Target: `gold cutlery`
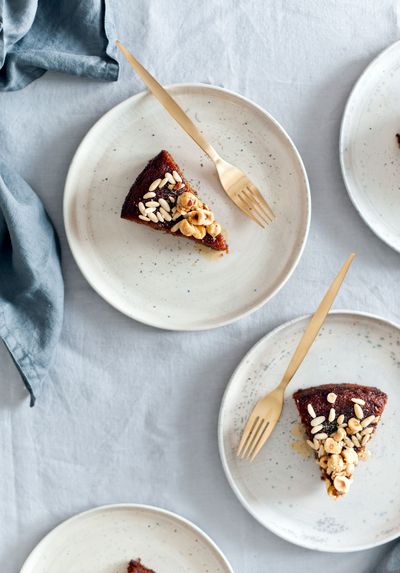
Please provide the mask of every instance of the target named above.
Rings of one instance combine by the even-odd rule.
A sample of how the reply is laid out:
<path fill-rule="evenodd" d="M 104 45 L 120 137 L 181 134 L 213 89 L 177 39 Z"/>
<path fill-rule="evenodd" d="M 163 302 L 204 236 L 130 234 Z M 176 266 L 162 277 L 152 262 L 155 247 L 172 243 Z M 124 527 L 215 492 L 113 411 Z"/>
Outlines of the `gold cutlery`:
<path fill-rule="evenodd" d="M 119 41 L 115 41 L 117 46 L 130 64 L 153 94 L 170 114 L 209 157 L 215 164 L 222 187 L 233 202 L 250 218 L 263 228 L 273 220 L 274 214 L 259 190 L 243 172 L 223 159 L 207 141 L 192 121 L 174 99 L 123 45 Z"/>
<path fill-rule="evenodd" d="M 333 303 L 350 266 L 355 256 L 354 252 L 347 260 L 332 283 L 310 321 L 278 386 L 271 392 L 259 399 L 251 413 L 243 432 L 237 453 L 240 458 L 246 458 L 253 461 L 272 433 L 280 417 L 283 408 L 284 398 L 284 391 L 303 361 L 320 330 Z"/>

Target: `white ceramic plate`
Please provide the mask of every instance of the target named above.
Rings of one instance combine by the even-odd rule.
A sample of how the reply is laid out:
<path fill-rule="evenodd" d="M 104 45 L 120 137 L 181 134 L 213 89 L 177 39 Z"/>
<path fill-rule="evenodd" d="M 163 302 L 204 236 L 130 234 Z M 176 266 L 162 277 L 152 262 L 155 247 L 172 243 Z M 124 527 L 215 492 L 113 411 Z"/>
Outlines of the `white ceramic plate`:
<path fill-rule="evenodd" d="M 400 535 L 400 461 L 396 446 L 400 432 L 400 332 L 399 327 L 373 316 L 347 312 L 336 312 L 330 314 L 321 332 L 288 389 L 282 417 L 270 439 L 253 463 L 237 459 L 236 453 L 241 433 L 252 407 L 262 394 L 273 389 L 280 380 L 307 323 L 307 317 L 283 325 L 262 339 L 243 359 L 228 385 L 221 407 L 219 425 L 219 446 L 224 469 L 234 491 L 245 508 L 263 525 L 286 540 L 311 549 L 334 552 L 344 552 L 364 549 L 384 543 Z M 377 386 L 388 394 L 388 403 L 376 435 L 370 447 L 373 457 L 357 466 L 351 490 L 346 497 L 336 502 L 327 496 L 324 483 L 320 479 L 319 470 L 303 437 L 295 404 L 291 396 L 297 389 L 330 382 L 350 382 Z"/>
<path fill-rule="evenodd" d="M 128 562 L 133 559 L 141 558 L 144 565 L 160 573 L 234 573 L 224 556 L 208 536 L 190 522 L 174 514 L 158 508 L 148 506 L 127 504 L 100 507 L 78 515 L 64 522 L 45 537 L 32 552 L 21 569 L 21 573 L 126 573 Z"/>
<path fill-rule="evenodd" d="M 395 133 L 400 133 L 400 42 L 396 42 L 377 57 L 367 68 L 356 84 L 347 103 L 342 123 L 340 142 L 340 155 L 343 175 L 351 200 L 365 221 L 378 236 L 396 250 L 400 252 L 400 150 L 395 137 Z"/>
<path fill-rule="evenodd" d="M 83 274 L 95 290 L 112 305 L 132 318 L 162 328 L 181 330 L 196 330 L 216 327 L 231 322 L 261 306 L 279 290 L 288 278 L 299 260 L 307 237 L 310 215 L 310 197 L 306 174 L 300 157 L 286 133 L 266 112 L 246 99 L 222 89 L 203 85 L 178 85 L 168 88 L 226 159 L 243 168 L 264 192 L 277 215 L 276 221 L 264 231 L 240 212 L 220 188 L 214 166 L 153 97 L 147 93 L 141 93 L 123 102 L 100 119 L 83 140 L 72 162 L 67 179 L 64 200 L 65 227 L 72 252 Z M 119 218 L 122 203 L 133 181 L 148 161 L 164 147 L 169 150 L 207 203 L 211 204 L 226 232 L 231 253 L 222 257 L 185 239 L 165 234 Z"/>

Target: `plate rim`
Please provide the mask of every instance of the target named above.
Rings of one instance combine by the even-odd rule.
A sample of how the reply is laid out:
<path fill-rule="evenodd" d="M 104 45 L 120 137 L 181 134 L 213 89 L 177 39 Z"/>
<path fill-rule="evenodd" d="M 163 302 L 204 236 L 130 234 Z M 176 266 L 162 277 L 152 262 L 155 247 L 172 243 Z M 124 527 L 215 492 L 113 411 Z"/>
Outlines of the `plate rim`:
<path fill-rule="evenodd" d="M 384 236 L 375 228 L 371 225 L 363 211 L 352 189 L 348 175 L 345 167 L 344 156 L 344 150 L 345 124 L 349 116 L 351 103 L 362 81 L 378 62 L 386 56 L 386 54 L 397 47 L 400 47 L 400 40 L 396 40 L 377 54 L 367 65 L 361 73 L 352 88 L 347 98 L 342 117 L 340 126 L 339 141 L 339 156 L 342 176 L 347 193 L 354 207 L 363 221 L 368 227 L 378 238 L 395 251 L 400 253 L 400 244 L 396 247 L 389 238 Z"/>
<path fill-rule="evenodd" d="M 102 123 L 107 121 L 108 117 L 117 109 L 137 100 L 150 92 L 143 90 L 121 101 L 99 117 L 86 133 L 76 149 L 69 165 L 63 192 L 63 221 L 68 245 L 75 263 L 88 284 L 105 302 L 126 316 L 136 321 L 162 330 L 186 332 L 212 330 L 235 322 L 253 313 L 269 302 L 287 284 L 297 267 L 304 252 L 308 240 L 311 222 L 312 209 L 310 185 L 305 165 L 297 148 L 290 136 L 280 123 L 262 107 L 248 98 L 228 89 L 213 85 L 199 82 L 185 82 L 166 85 L 166 90 L 200 88 L 219 92 L 238 99 L 254 108 L 268 119 L 286 139 L 298 163 L 304 180 L 306 216 L 305 226 L 297 254 L 289 269 L 289 271 L 282 281 L 273 289 L 269 295 L 243 312 L 239 313 L 234 317 L 204 325 L 194 325 L 183 328 L 170 324 L 160 323 L 155 319 L 145 320 L 136 316 L 134 312 L 129 312 L 116 302 L 105 297 L 96 286 L 96 281 L 91 279 L 90 273 L 86 272 L 83 257 L 79 254 L 79 250 L 74 243 L 70 212 L 67 204 L 71 200 L 73 188 L 72 183 L 73 172 L 78 162 L 78 157 L 91 133 Z"/>
<path fill-rule="evenodd" d="M 231 474 L 225 453 L 223 441 L 224 435 L 223 436 L 222 418 L 226 403 L 229 391 L 239 369 L 253 351 L 268 339 L 272 338 L 282 330 L 304 320 L 311 318 L 312 314 L 305 314 L 285 322 L 279 325 L 260 338 L 246 353 L 235 368 L 228 382 L 223 395 L 219 411 L 217 431 L 218 433 L 218 446 L 219 454 L 225 476 L 232 490 L 240 503 L 249 514 L 263 527 L 284 540 L 298 546 L 323 553 L 348 553 L 365 550 L 380 546 L 398 538 L 400 534 L 400 523 L 397 531 L 393 534 L 380 541 L 356 545 L 344 548 L 324 548 L 312 543 L 300 542 L 291 538 L 291 536 L 280 531 L 276 528 L 265 524 L 257 515 L 240 491 Z M 396 329 L 400 332 L 400 324 L 376 314 L 372 313 L 346 309 L 338 309 L 329 311 L 328 316 L 343 316 L 349 319 L 352 315 L 355 319 L 366 319 L 376 321 L 382 323 Z"/>
<path fill-rule="evenodd" d="M 31 573 L 30 562 L 35 557 L 35 553 L 40 550 L 52 535 L 58 532 L 65 527 L 68 527 L 72 522 L 77 521 L 83 517 L 102 511 L 116 509 L 145 510 L 165 516 L 167 516 L 188 527 L 195 532 L 205 540 L 213 550 L 221 559 L 226 568 L 227 573 L 234 573 L 231 565 L 222 551 L 208 534 L 198 526 L 188 519 L 169 510 L 153 505 L 133 503 L 119 503 L 115 504 L 109 504 L 97 506 L 90 509 L 82 511 L 66 519 L 57 525 L 44 535 L 31 551 L 20 569 L 20 573 Z"/>

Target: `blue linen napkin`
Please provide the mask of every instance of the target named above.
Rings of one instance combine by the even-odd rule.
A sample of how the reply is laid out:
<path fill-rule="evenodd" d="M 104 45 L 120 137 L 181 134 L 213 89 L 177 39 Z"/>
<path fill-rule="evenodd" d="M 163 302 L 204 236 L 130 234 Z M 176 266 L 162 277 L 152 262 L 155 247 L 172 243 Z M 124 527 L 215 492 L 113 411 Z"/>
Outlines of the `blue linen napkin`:
<path fill-rule="evenodd" d="M 11 91 L 20 89 L 42 75 L 48 70 L 59 71 L 92 78 L 114 81 L 118 79 L 119 66 L 115 56 L 115 43 L 109 44 L 108 37 L 114 31 L 109 6 L 105 6 L 105 0 L 14 0 L 10 2 L 0 2 L 0 91 Z"/>
<path fill-rule="evenodd" d="M 61 269 L 59 245 L 55 231 L 41 202 L 29 185 L 0 159 L 0 334 L 14 361 L 30 394 L 32 407 L 46 375 L 58 341 L 63 319 L 64 288 Z"/>
<path fill-rule="evenodd" d="M 400 573 L 400 543 L 398 542 L 390 551 L 383 560 L 377 568 L 374 573 Z"/>

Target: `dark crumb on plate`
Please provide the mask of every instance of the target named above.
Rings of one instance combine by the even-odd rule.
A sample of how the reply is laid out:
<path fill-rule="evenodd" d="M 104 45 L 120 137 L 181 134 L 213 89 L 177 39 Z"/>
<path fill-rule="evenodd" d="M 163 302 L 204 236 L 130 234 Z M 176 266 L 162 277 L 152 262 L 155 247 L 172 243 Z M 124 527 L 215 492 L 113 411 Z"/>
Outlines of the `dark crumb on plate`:
<path fill-rule="evenodd" d="M 397 132 L 396 136 L 399 147 L 400 147 L 400 134 L 398 133 Z"/>
<path fill-rule="evenodd" d="M 132 560 L 130 561 L 128 566 L 127 573 L 156 573 L 152 570 L 147 568 L 141 564 L 141 559 L 136 559 L 138 560 Z"/>

